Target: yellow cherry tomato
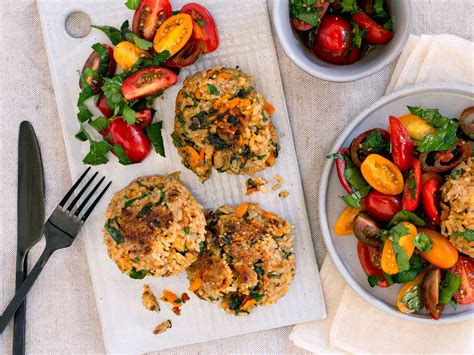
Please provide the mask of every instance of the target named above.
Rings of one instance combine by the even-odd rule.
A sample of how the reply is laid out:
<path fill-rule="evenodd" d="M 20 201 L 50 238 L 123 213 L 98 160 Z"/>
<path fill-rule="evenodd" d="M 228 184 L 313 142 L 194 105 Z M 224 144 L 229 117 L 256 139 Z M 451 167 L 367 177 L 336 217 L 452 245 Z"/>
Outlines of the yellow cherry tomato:
<path fill-rule="evenodd" d="M 405 127 L 410 137 L 417 141 L 421 141 L 427 135 L 436 131 L 435 128 L 427 124 L 425 120 L 418 116 L 411 114 L 407 114 L 398 118 Z"/>
<path fill-rule="evenodd" d="M 397 166 L 387 159 L 380 155 L 376 154 L 371 154 L 362 162 L 361 169 L 361 173 L 369 185 L 379 192 L 389 195 L 398 195 L 404 190 L 404 181 L 401 173 Z"/>
<path fill-rule="evenodd" d="M 113 54 L 115 60 L 120 67 L 125 71 L 130 70 L 133 65 L 142 57 L 151 57 L 151 55 L 145 51 L 142 50 L 134 44 L 130 42 L 126 41 L 122 41 L 115 46 Z"/>
<path fill-rule="evenodd" d="M 167 19 L 158 29 L 154 38 L 154 48 L 157 53 L 167 50 L 169 51 L 171 56 L 177 53 L 187 43 L 191 36 L 193 31 L 193 21 L 191 16 L 187 14 L 181 13 Z"/>
<path fill-rule="evenodd" d="M 440 268 L 446 269 L 450 268 L 455 265 L 459 257 L 457 249 L 449 242 L 449 240 L 439 233 L 435 231 L 429 229 L 423 228 L 419 228 L 419 232 L 425 233 L 430 239 L 432 244 L 432 248 L 425 253 L 421 252 L 422 257 L 424 258 L 432 264 Z"/>
<path fill-rule="evenodd" d="M 334 232 L 339 235 L 352 235 L 354 234 L 353 229 L 353 222 L 355 218 L 355 217 L 361 210 L 362 209 L 358 208 L 347 207 L 342 213 L 338 219 L 334 227 Z"/>
<path fill-rule="evenodd" d="M 399 272 L 399 270 L 396 259 L 392 240 L 388 239 L 385 242 L 382 253 L 381 263 L 381 267 L 384 272 L 391 275 L 395 274 Z M 412 223 L 406 222 L 401 222 L 402 225 L 408 229 L 408 233 L 400 237 L 399 242 L 400 246 L 402 247 L 409 258 L 412 256 L 415 248 L 413 241 L 417 234 L 417 229 Z"/>
<path fill-rule="evenodd" d="M 421 290 L 420 286 L 426 273 L 427 272 L 422 272 L 424 273 L 419 274 L 415 279 L 404 284 L 404 285 L 401 289 L 397 298 L 397 306 L 400 311 L 404 313 L 409 314 L 413 313 L 417 311 L 416 309 L 410 309 L 404 301 L 402 300 L 407 293 L 414 293 L 420 296 Z"/>

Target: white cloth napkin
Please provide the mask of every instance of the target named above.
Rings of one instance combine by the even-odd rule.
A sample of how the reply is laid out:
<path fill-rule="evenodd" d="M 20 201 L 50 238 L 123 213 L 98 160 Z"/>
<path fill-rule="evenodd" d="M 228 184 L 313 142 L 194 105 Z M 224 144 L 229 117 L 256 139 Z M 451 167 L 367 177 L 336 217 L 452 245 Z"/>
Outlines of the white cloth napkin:
<path fill-rule="evenodd" d="M 363 299 L 350 287 L 346 284 L 329 255 L 327 255 L 320 274 L 325 298 L 328 316 L 325 320 L 296 325 L 289 337 L 294 344 L 315 353 L 418 353 L 422 354 L 441 353 L 470 354 L 474 353 L 474 319 L 455 324 L 431 325 L 406 321 L 386 313 L 371 305 Z M 453 82 L 474 85 L 474 43 L 452 35 L 423 35 L 419 37 L 411 34 L 400 57 L 387 89 L 387 93 L 413 84 L 431 82 Z"/>

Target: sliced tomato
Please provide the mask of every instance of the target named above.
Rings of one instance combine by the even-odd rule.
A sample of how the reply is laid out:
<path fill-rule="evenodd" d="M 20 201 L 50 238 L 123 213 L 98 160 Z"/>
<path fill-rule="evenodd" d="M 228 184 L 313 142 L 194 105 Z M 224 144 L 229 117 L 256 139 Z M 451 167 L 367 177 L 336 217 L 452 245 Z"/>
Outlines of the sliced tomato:
<path fill-rule="evenodd" d="M 368 246 L 359 242 L 357 244 L 357 252 L 360 263 L 362 268 L 367 276 L 379 276 L 383 278 L 377 282 L 378 286 L 385 288 L 389 286 L 387 282 L 383 277 L 383 272 L 380 266 L 380 253 L 377 248 Z"/>
<path fill-rule="evenodd" d="M 100 61 L 98 53 L 94 50 L 90 55 L 86 61 L 83 67 L 82 74 L 84 75 L 87 69 L 89 68 L 99 73 L 99 77 L 95 78 L 90 76 L 86 77 L 86 81 L 91 88 L 94 94 L 96 94 L 100 92 L 103 80 L 101 79 L 104 77 L 110 77 L 114 75 L 116 70 L 116 62 L 113 56 L 113 48 L 104 43 L 101 45 L 107 48 L 109 56 L 107 65 L 107 69 L 100 73 Z M 79 85 L 82 89 L 82 84 L 80 80 Z"/>
<path fill-rule="evenodd" d="M 422 292 L 421 285 L 426 272 L 424 272 L 418 275 L 417 275 L 415 279 L 404 284 L 404 285 L 401 289 L 397 298 L 397 306 L 399 310 L 403 313 L 409 314 L 417 312 L 423 308 L 422 297 Z"/>
<path fill-rule="evenodd" d="M 199 4 L 195 3 L 188 3 L 181 8 L 181 13 L 189 14 L 193 20 L 193 29 L 192 38 L 202 44 L 204 53 L 208 53 L 213 51 L 217 49 L 219 44 L 219 40 L 217 32 L 217 28 L 214 20 L 212 16 L 208 10 L 203 6 Z"/>
<path fill-rule="evenodd" d="M 301 32 L 307 31 L 313 28 L 314 26 L 298 19 L 294 17 L 291 17 L 291 23 L 296 30 L 299 31 L 303 31 Z M 318 10 L 317 15 L 320 19 L 323 17 L 327 10 L 329 6 L 329 1 L 321 0 L 316 0 L 312 6 Z"/>
<path fill-rule="evenodd" d="M 181 68 L 186 67 L 192 64 L 197 61 L 197 60 L 203 52 L 201 43 L 191 38 L 182 49 L 174 56 L 171 59 L 167 60 L 164 64 L 169 67 L 176 68 Z"/>
<path fill-rule="evenodd" d="M 422 232 L 426 234 L 431 241 L 432 248 L 424 253 L 420 251 L 420 255 L 429 262 L 435 266 L 440 268 L 447 269 L 453 267 L 457 262 L 459 257 L 457 249 L 449 242 L 449 240 L 439 233 L 433 230 L 425 228 L 418 228 L 418 232 Z"/>
<path fill-rule="evenodd" d="M 107 104 L 106 98 L 103 94 L 99 99 L 97 105 L 98 108 L 103 115 L 104 117 L 109 118 L 113 116 L 113 112 L 112 111 Z"/>
<path fill-rule="evenodd" d="M 385 222 L 390 222 L 395 215 L 397 213 L 402 210 L 402 200 L 400 196 L 388 195 L 382 193 L 376 190 L 371 190 L 364 199 L 363 201 L 365 209 L 373 216 L 379 220 Z"/>
<path fill-rule="evenodd" d="M 413 168 L 408 177 L 405 183 L 405 186 L 403 194 L 403 209 L 413 212 L 418 206 L 420 199 L 422 187 L 422 176 L 420 163 L 417 159 L 413 159 Z"/>
<path fill-rule="evenodd" d="M 404 125 L 394 116 L 389 116 L 390 144 L 391 142 L 393 160 L 400 170 L 402 172 L 406 171 L 411 168 L 412 164 L 413 154 L 413 144 L 412 140 L 407 131 Z"/>
<path fill-rule="evenodd" d="M 193 21 L 191 15 L 180 13 L 169 18 L 160 26 L 156 32 L 153 43 L 155 51 L 159 53 L 166 50 L 169 51 L 171 56 L 175 55 L 179 51 L 183 48 L 190 38 L 193 31 Z"/>
<path fill-rule="evenodd" d="M 463 256 L 460 256 L 457 263 L 450 270 L 455 274 L 461 276 L 461 284 L 459 289 L 454 296 L 457 303 L 462 304 L 470 304 L 474 303 L 474 260 L 471 258 Z"/>
<path fill-rule="evenodd" d="M 440 195 L 439 197 L 440 191 L 440 182 L 436 178 L 432 178 L 427 181 L 423 186 L 421 195 L 422 197 L 422 201 L 425 213 L 431 222 L 437 225 L 441 224 L 440 223 L 439 201 Z"/>
<path fill-rule="evenodd" d="M 433 179 L 435 179 L 439 181 L 440 184 L 444 183 L 443 182 L 443 178 L 438 173 L 432 172 L 427 172 L 429 173 L 423 172 L 422 175 L 422 187 L 428 180 Z M 420 165 L 421 167 L 421 164 Z"/>
<path fill-rule="evenodd" d="M 399 270 L 395 254 L 393 247 L 393 242 L 389 239 L 387 239 L 384 244 L 381 261 L 381 267 L 384 272 L 390 275 L 397 274 Z M 410 259 L 415 249 L 414 240 L 417 234 L 417 228 L 412 223 L 408 222 L 401 222 L 403 226 L 408 229 L 408 233 L 400 237 L 399 242 L 400 245 Z"/>
<path fill-rule="evenodd" d="M 303 32 L 307 31 L 313 28 L 314 26 L 298 19 L 293 17 L 292 16 L 290 20 L 292 25 L 297 31 Z"/>
<path fill-rule="evenodd" d="M 366 30 L 368 31 L 364 39 L 366 41 L 370 44 L 376 45 L 380 45 L 387 44 L 391 40 L 393 36 L 393 32 L 386 29 L 382 26 L 377 23 L 362 11 L 357 11 L 352 18 L 352 21 L 356 23 L 361 31 Z"/>
<path fill-rule="evenodd" d="M 126 79 L 123 83 L 121 90 L 124 98 L 128 101 L 157 94 L 175 84 L 178 80 L 177 75 L 169 69 L 157 66 L 158 67 L 151 67 L 140 70 Z"/>
<path fill-rule="evenodd" d="M 426 309 L 432 318 L 436 320 L 439 319 L 444 308 L 444 304 L 439 302 L 439 289 L 441 281 L 441 271 L 438 267 L 436 269 L 428 271 L 422 282 L 422 297 L 423 303 Z"/>
<path fill-rule="evenodd" d="M 361 168 L 361 172 L 368 184 L 378 191 L 388 195 L 398 195 L 403 191 L 404 185 L 403 177 L 397 166 L 387 159 L 378 154 L 370 154 L 362 163 Z"/>
<path fill-rule="evenodd" d="M 337 158 L 336 161 L 336 168 L 338 177 L 341 184 L 344 189 L 350 194 L 353 192 L 351 187 L 344 175 L 347 163 L 345 158 Z M 339 149 L 338 153 L 343 155 L 348 159 L 350 159 L 349 154 L 349 150 L 346 148 L 342 148 L 340 149 Z"/>
<path fill-rule="evenodd" d="M 106 137 L 110 144 L 114 145 L 119 144 L 122 146 L 127 156 L 133 163 L 137 163 L 143 161 L 151 150 L 150 142 L 142 130 L 136 125 L 130 125 L 121 118 L 116 118 L 111 123 L 106 133 Z"/>
<path fill-rule="evenodd" d="M 152 57 L 148 52 L 142 50 L 137 46 L 133 43 L 126 41 L 122 41 L 115 46 L 114 51 L 114 58 L 119 66 L 125 71 L 130 70 L 135 63 L 142 57 Z"/>
<path fill-rule="evenodd" d="M 356 216 L 361 210 L 362 209 L 358 208 L 347 207 L 340 216 L 336 222 L 334 229 L 335 233 L 339 235 L 352 235 L 354 234 L 353 227 L 353 223 Z"/>
<path fill-rule="evenodd" d="M 136 10 L 134 14 L 132 26 L 132 31 L 139 36 L 147 40 L 152 40 L 159 26 L 168 18 L 172 16 L 172 8 L 169 0 L 141 0 L 139 7 Z"/>
<path fill-rule="evenodd" d="M 136 112 L 136 123 L 134 123 L 143 130 L 145 130 L 151 123 L 153 118 L 152 111 L 151 109 L 145 109 Z"/>

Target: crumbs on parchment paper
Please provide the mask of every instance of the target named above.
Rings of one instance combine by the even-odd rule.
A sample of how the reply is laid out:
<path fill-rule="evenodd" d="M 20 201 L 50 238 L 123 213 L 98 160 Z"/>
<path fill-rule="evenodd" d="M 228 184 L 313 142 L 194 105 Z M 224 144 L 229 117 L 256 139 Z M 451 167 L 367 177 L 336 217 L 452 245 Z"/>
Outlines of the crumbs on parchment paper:
<path fill-rule="evenodd" d="M 160 334 L 166 331 L 172 327 L 172 323 L 171 320 L 167 320 L 157 325 L 153 331 L 153 334 L 156 335 Z"/>
<path fill-rule="evenodd" d="M 143 286 L 144 290 L 142 296 L 142 303 L 147 310 L 159 312 L 160 311 L 160 307 L 158 301 L 148 285 L 144 284 Z"/>
<path fill-rule="evenodd" d="M 248 178 L 246 181 L 246 195 L 249 195 L 253 193 L 258 191 L 262 192 L 266 192 L 267 190 L 267 180 L 263 178 Z"/>

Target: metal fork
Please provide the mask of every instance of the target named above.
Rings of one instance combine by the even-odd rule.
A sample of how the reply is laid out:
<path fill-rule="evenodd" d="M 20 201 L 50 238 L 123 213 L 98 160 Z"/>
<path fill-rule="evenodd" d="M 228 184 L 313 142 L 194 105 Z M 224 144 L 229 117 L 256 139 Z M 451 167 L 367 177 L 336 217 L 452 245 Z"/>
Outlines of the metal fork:
<path fill-rule="evenodd" d="M 43 232 L 46 238 L 46 244 L 45 249 L 32 270 L 17 291 L 9 304 L 0 318 L 0 334 L 2 334 L 9 322 L 40 274 L 53 252 L 59 249 L 67 248 L 72 244 L 80 229 L 109 187 L 111 183 L 110 181 L 90 205 L 88 209 L 81 215 L 88 203 L 94 196 L 98 189 L 105 179 L 104 177 L 94 186 L 80 205 L 74 210 L 80 199 L 88 189 L 97 175 L 97 172 L 87 181 L 83 187 L 70 203 L 67 208 L 65 207 L 75 190 L 84 179 L 90 170 L 90 166 L 74 184 L 64 197 L 46 222 L 44 226 Z"/>

